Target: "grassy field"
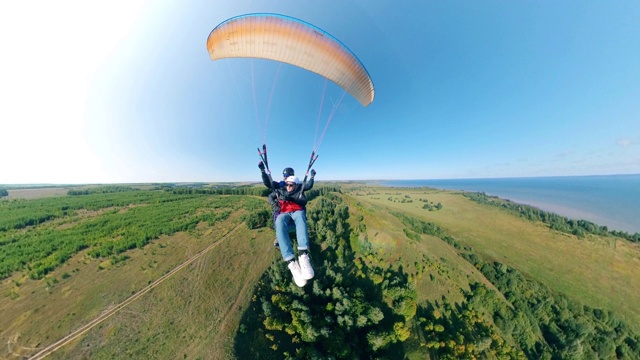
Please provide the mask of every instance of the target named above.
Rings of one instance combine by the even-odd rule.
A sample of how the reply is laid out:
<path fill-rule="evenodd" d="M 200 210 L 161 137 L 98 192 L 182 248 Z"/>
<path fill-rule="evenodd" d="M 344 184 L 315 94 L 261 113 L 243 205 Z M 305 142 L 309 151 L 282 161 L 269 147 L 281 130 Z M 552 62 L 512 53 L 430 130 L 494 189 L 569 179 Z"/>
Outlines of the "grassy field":
<path fill-rule="evenodd" d="M 49 188 L 34 188 L 16 189 L 12 189 L 8 190 L 8 199 L 34 199 L 47 197 L 62 196 L 66 195 L 70 188 L 68 187 L 53 187 Z"/>
<path fill-rule="evenodd" d="M 241 311 L 247 304 L 256 281 L 276 255 L 271 246 L 272 235 L 264 231 L 248 231 L 243 224 L 239 224 L 236 216 L 209 229 L 201 229 L 202 233 L 195 236 L 183 233 L 159 239 L 145 249 L 128 252 L 130 259 L 110 267 L 109 262 L 89 259 L 83 253 L 79 254 L 48 277 L 60 279 L 53 285 L 46 281 L 19 280 L 13 279 L 2 283 L 2 293 L 15 290 L 19 297 L 11 300 L 5 297 L 0 304 L 3 316 L 0 325 L 2 341 L 8 346 L 0 353 L 1 358 L 29 356 L 36 349 L 53 342 L 117 304 L 210 244 L 221 241 L 217 247 L 198 260 L 86 334 L 83 338 L 53 353 L 50 358 L 112 358 L 117 354 L 126 354 L 131 358 L 141 358 L 149 354 L 156 358 L 169 358 L 184 353 L 190 358 L 211 358 L 211 354 L 229 354 L 231 341 L 236 331 Z M 237 228 L 230 236 L 221 242 L 222 236 Z M 14 281 L 25 281 L 17 290 Z M 65 273 L 71 275 L 63 279 Z"/>
<path fill-rule="evenodd" d="M 52 359 L 172 358 L 236 359 L 234 344 L 243 316 L 250 305 L 258 281 L 272 262 L 281 258 L 272 245 L 274 230 L 265 227 L 250 231 L 242 220 L 247 211 L 242 204 L 246 196 L 237 196 L 237 203 L 225 199 L 224 205 L 233 208 L 230 216 L 213 224 L 202 222 L 194 229 L 161 236 L 143 247 L 125 251 L 123 261 L 88 256 L 90 248 L 82 250 L 40 280 L 29 279 L 27 272 L 18 272 L 0 282 L 0 341 L 7 346 L 0 348 L 0 358 L 26 358 L 67 335 L 123 302 L 144 288 L 209 247 L 209 251 L 75 340 L 49 355 Z M 425 234 L 408 236 L 405 225 L 395 212 L 436 224 L 463 246 L 467 246 L 486 261 L 498 261 L 511 267 L 580 303 L 611 311 L 640 332 L 640 271 L 640 250 L 636 244 L 611 237 L 588 236 L 581 238 L 550 230 L 545 224 L 526 221 L 494 206 L 478 204 L 456 192 L 427 189 L 395 189 L 345 183 L 341 197 L 350 210 L 350 227 L 366 229 L 358 237 L 369 242 L 385 266 L 401 266 L 417 290 L 419 304 L 440 302 L 443 298 L 461 302 L 471 283 L 482 283 L 490 289 L 497 289 L 482 273 L 460 255 L 460 251 L 437 237 Z M 68 218 L 56 218 L 40 226 L 56 228 L 72 227 L 104 215 L 101 211 L 81 212 Z M 414 334 L 407 342 L 405 354 L 409 359 L 430 357 L 420 343 L 425 340 Z M 205 206 L 212 206 L 217 200 L 206 197 Z M 352 244 L 358 256 L 363 256 L 356 244 Z M 425 204 L 431 204 L 432 211 L 425 209 Z M 205 209 L 193 209 L 195 215 Z"/>
<path fill-rule="evenodd" d="M 248 231 L 242 224 L 239 229 L 203 257 L 168 280 L 160 286 L 141 298 L 97 328 L 92 330 L 78 342 L 56 353 L 51 357 L 57 359 L 80 358 L 104 359 L 113 357 L 142 358 L 148 357 L 161 359 L 172 358 L 232 358 L 232 340 L 238 328 L 240 317 L 250 300 L 253 288 L 257 280 L 276 255 L 270 242 L 271 237 L 263 233 Z M 218 241 L 215 232 L 201 238 L 205 242 Z"/>
<path fill-rule="evenodd" d="M 423 236 L 420 242 L 412 241 L 406 237 L 402 229 L 405 227 L 399 219 L 389 213 L 388 209 L 364 202 L 358 197 L 344 196 L 356 219 L 362 215 L 367 229 L 367 236 L 374 248 L 390 263 L 401 263 L 408 274 L 415 274 L 414 279 L 418 291 L 419 301 L 435 301 L 441 299 L 444 295 L 457 301 L 461 299 L 460 289 L 468 290 L 469 282 L 476 281 L 492 286 L 472 265 L 458 255 L 452 247 L 438 238 L 431 236 Z M 419 274 L 417 266 L 426 267 L 426 272 Z"/>
<path fill-rule="evenodd" d="M 514 216 L 498 208 L 473 202 L 456 192 L 428 189 L 358 188 L 350 193 L 366 208 L 376 212 L 381 220 L 391 222 L 395 217 L 388 215 L 391 211 L 400 211 L 436 224 L 453 236 L 463 245 L 470 246 L 485 258 L 504 263 L 586 305 L 608 309 L 620 314 L 631 325 L 640 331 L 640 309 L 637 305 L 640 301 L 640 250 L 639 245 L 611 237 L 601 237 L 590 235 L 580 239 L 575 236 L 553 231 L 541 223 L 534 223 Z M 428 211 L 422 208 L 423 204 L 419 199 L 427 199 L 431 202 L 444 204 L 441 211 Z M 453 267 L 459 270 L 464 269 L 464 264 L 457 263 Z M 438 251 L 436 246 L 429 246 L 428 253 Z M 394 229 L 401 229 L 395 222 Z M 376 229 L 380 237 L 380 229 Z M 455 261 L 453 256 L 449 262 Z"/>
<path fill-rule="evenodd" d="M 276 255 L 272 245 L 273 234 L 263 230 L 249 231 L 241 218 L 246 212 L 240 202 L 236 202 L 236 210 L 225 220 L 216 223 L 212 226 L 202 223 L 192 230 L 158 238 L 143 248 L 126 251 L 126 260 L 114 264 L 110 258 L 94 258 L 87 255 L 88 249 L 78 253 L 41 280 L 31 280 L 25 273 L 19 272 L 1 282 L 0 289 L 0 341 L 7 346 L 0 348 L 0 358 L 28 357 L 94 319 L 211 245 L 216 244 L 215 248 L 96 327 L 78 340 L 54 352 L 49 358 L 112 358 L 118 354 L 130 354 L 132 358 L 140 358 L 150 354 L 157 358 L 170 358 L 183 351 L 190 358 L 210 358 L 214 353 L 228 358 L 231 350 L 229 339 L 234 337 L 243 307 L 247 304 L 256 281 Z M 100 217 L 103 213 L 98 211 L 70 217 L 70 224 L 59 218 L 51 221 L 55 228 L 77 226 L 82 223 Z"/>

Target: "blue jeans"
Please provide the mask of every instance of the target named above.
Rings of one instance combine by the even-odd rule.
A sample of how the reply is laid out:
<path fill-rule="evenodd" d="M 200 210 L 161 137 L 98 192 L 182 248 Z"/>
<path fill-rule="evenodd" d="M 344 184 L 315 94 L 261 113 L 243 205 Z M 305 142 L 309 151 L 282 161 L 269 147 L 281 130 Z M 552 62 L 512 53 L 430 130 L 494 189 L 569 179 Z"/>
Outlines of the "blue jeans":
<path fill-rule="evenodd" d="M 298 250 L 308 250 L 308 234 L 306 220 L 306 210 L 301 210 L 290 213 L 282 213 L 277 217 L 275 225 L 276 227 L 276 234 L 281 252 L 284 261 L 288 261 L 295 258 L 291 241 L 288 230 L 288 224 L 292 219 L 295 223 L 296 235 L 298 246 Z"/>

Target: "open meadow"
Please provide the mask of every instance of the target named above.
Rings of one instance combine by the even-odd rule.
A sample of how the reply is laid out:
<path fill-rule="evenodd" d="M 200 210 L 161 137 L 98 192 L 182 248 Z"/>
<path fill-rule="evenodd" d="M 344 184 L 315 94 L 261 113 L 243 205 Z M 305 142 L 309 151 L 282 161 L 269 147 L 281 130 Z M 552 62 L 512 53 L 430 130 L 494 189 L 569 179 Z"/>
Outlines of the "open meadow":
<path fill-rule="evenodd" d="M 11 189 L 7 191 L 8 193 L 7 199 L 35 199 L 47 197 L 51 197 L 62 196 L 66 195 L 70 188 L 71 187 L 47 187 L 45 188 L 23 188 Z"/>
<path fill-rule="evenodd" d="M 541 223 L 533 223 L 525 219 L 519 218 L 497 207 L 475 203 L 457 192 L 429 189 L 361 188 L 352 192 L 365 208 L 376 209 L 381 214 L 399 211 L 435 223 L 465 246 L 471 246 L 477 254 L 488 260 L 501 262 L 517 269 L 527 275 L 568 296 L 589 306 L 606 308 L 624 315 L 629 323 L 640 327 L 640 309 L 637 305 L 640 301 L 640 274 L 637 270 L 640 266 L 640 246 L 618 238 L 588 235 L 582 238 L 553 230 Z M 419 199 L 444 205 L 440 211 L 430 211 L 423 208 L 425 203 Z"/>

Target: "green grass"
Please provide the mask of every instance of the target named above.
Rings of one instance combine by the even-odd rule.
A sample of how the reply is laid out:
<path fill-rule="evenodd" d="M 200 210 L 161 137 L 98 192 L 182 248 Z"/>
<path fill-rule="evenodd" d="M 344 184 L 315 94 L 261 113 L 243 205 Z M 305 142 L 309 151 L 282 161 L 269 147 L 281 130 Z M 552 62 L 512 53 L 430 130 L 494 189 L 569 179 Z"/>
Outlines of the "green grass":
<path fill-rule="evenodd" d="M 26 261 L 24 268 L 15 270 L 0 284 L 0 339 L 11 345 L 0 351 L 0 358 L 26 356 L 66 335 L 127 298 L 220 238 L 231 229 L 240 226 L 239 231 L 216 247 L 216 251 L 184 270 L 175 286 L 189 286 L 194 291 L 175 292 L 169 280 L 142 298 L 158 299 L 159 293 L 168 293 L 167 303 L 148 304 L 142 299 L 100 325 L 94 332 L 110 328 L 98 342 L 77 348 L 78 343 L 73 343 L 53 354 L 54 358 L 81 358 L 83 350 L 96 354 L 98 348 L 105 354 L 118 354 L 118 346 L 130 346 L 126 330 L 112 324 L 130 320 L 132 312 L 142 314 L 154 309 L 159 312 L 141 316 L 145 319 L 165 316 L 174 301 L 178 306 L 184 298 L 194 307 L 185 318 L 185 308 L 176 308 L 181 318 L 190 319 L 189 326 L 200 310 L 213 308 L 214 314 L 205 318 L 211 320 L 222 313 L 226 328 L 220 330 L 227 337 L 234 335 L 239 315 L 231 305 L 240 299 L 246 300 L 254 283 L 275 254 L 271 246 L 272 237 L 261 230 L 249 232 L 240 220 L 248 210 L 267 206 L 264 200 L 245 196 L 177 195 L 154 192 L 137 192 L 126 194 L 106 194 L 42 199 L 3 204 L 8 208 L 18 207 L 28 209 L 17 213 L 29 215 L 29 206 L 34 205 L 35 215 L 43 209 L 58 209 L 66 203 L 77 204 L 76 209 L 23 229 L 7 229 L 3 235 L 15 237 L 19 240 L 2 245 L 4 254 L 15 254 L 6 250 L 12 245 L 20 244 L 36 254 L 46 247 L 60 249 L 70 233 L 86 234 L 84 238 L 93 239 L 86 248 L 80 248 L 54 267 L 40 280 L 29 278 L 30 271 L 39 260 Z M 147 243 L 118 254 L 101 257 L 94 252 L 106 242 L 112 243 L 134 229 L 162 230 L 162 226 L 176 227 L 173 231 L 157 232 Z M 153 326 L 145 328 L 146 322 L 139 319 L 138 331 L 161 331 L 166 334 L 166 324 L 150 322 Z M 180 346 L 171 342 L 162 353 L 168 356 Z M 43 248 L 33 244 L 33 239 L 41 238 L 48 235 Z M 211 347 L 205 344 L 197 352 L 204 356 L 211 353 Z M 163 346 L 153 343 L 154 336 L 144 336 L 145 340 L 162 350 Z M 173 226 L 177 222 L 194 224 L 187 227 Z M 199 336 L 210 338 L 209 330 Z M 89 331 L 87 339 L 95 334 Z M 123 340 L 117 334 L 125 335 Z"/>
<path fill-rule="evenodd" d="M 54 354 L 53 359 L 84 358 L 106 359 L 115 357 L 138 358 L 163 358 L 232 358 L 232 339 L 239 326 L 240 316 L 250 300 L 253 288 L 259 277 L 277 254 L 271 249 L 270 237 L 264 232 L 248 231 L 243 224 L 241 229 L 202 258 L 180 272 L 89 333 L 79 341 Z M 216 240 L 218 232 L 213 232 L 201 240 L 208 242 Z"/>

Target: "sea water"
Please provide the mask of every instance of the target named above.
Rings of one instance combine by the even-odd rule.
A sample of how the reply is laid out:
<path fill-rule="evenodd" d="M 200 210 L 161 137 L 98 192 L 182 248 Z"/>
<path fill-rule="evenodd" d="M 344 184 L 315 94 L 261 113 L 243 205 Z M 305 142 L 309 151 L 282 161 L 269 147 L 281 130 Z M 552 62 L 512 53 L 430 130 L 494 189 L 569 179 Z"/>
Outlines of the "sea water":
<path fill-rule="evenodd" d="M 573 219 L 580 220 L 587 220 L 599 225 L 607 226 L 609 230 L 615 230 L 624 231 L 632 234 L 640 232 L 640 173 L 631 175 L 582 176 L 554 177 L 514 178 L 469 179 L 433 180 L 403 180 L 381 181 L 377 183 L 385 186 L 398 187 L 428 187 L 442 189 L 481 192 L 492 195 L 518 203 L 530 205 L 540 209 Z"/>

